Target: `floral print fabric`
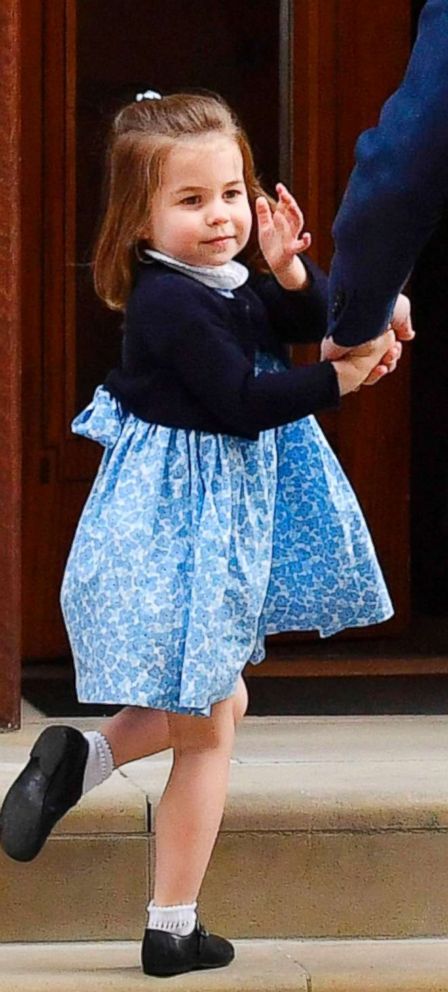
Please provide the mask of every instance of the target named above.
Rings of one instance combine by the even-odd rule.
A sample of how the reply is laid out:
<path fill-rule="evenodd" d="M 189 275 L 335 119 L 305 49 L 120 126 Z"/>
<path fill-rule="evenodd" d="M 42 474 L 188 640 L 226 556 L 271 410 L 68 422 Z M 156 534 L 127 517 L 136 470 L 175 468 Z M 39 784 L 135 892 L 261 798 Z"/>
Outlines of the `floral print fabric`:
<path fill-rule="evenodd" d="M 247 661 L 258 664 L 265 656 L 264 635 L 290 630 L 317 630 L 325 637 L 345 628 L 375 624 L 392 616 L 392 608 L 364 519 L 352 490 L 314 417 L 261 433 L 258 441 L 149 424 L 124 411 L 103 387 L 98 387 L 92 403 L 73 421 L 73 431 L 106 446 L 102 463 L 81 517 L 67 564 L 61 592 L 61 604 L 75 662 L 78 698 L 84 702 L 130 704 L 208 716 L 212 704 L 233 694 L 239 674 Z M 276 359 L 259 355 L 258 370 L 283 368 Z"/>

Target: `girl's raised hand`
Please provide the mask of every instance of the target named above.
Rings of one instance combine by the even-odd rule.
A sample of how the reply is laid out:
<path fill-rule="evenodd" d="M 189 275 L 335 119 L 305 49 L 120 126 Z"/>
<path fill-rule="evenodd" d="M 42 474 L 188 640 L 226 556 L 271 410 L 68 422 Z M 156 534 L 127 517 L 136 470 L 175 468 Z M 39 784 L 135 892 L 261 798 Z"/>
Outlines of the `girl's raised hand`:
<path fill-rule="evenodd" d="M 304 288 L 307 282 L 307 271 L 297 256 L 311 245 L 311 235 L 307 232 L 302 233 L 304 225 L 303 215 L 296 201 L 283 184 L 278 182 L 276 189 L 278 200 L 273 212 L 265 196 L 258 197 L 255 204 L 258 224 L 258 236 L 260 248 L 267 263 L 279 282 L 286 288 L 297 289 Z"/>

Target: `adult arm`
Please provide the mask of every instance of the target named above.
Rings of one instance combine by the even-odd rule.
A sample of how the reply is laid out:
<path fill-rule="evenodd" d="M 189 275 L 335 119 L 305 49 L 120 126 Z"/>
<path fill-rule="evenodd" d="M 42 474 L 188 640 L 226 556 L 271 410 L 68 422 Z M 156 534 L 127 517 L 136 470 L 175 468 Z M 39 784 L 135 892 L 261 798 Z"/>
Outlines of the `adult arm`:
<path fill-rule="evenodd" d="M 397 296 L 408 277 L 417 258 L 442 216 L 448 197 L 448 0 L 428 0 L 420 18 L 418 35 L 403 82 L 383 107 L 378 125 L 362 134 L 356 145 L 356 163 L 334 225 L 335 253 L 330 272 L 328 335 L 340 346 L 355 346 L 376 337 L 387 325 L 392 315 Z"/>

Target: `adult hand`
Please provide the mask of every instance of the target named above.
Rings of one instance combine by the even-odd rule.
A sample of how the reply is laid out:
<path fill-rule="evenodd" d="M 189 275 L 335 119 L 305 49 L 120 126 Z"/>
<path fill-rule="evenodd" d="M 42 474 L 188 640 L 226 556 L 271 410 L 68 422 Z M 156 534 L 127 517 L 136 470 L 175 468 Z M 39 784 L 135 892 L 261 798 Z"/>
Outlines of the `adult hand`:
<path fill-rule="evenodd" d="M 388 329 L 392 329 L 396 337 L 395 343 L 382 357 L 381 362 L 371 373 L 365 381 L 364 385 L 372 385 L 385 375 L 395 370 L 402 353 L 402 341 L 410 341 L 416 336 L 412 327 L 410 301 L 404 294 L 399 294 L 394 309 Z M 374 348 L 374 342 L 368 342 L 354 348 L 340 346 L 334 343 L 331 337 L 324 339 L 321 346 L 321 360 L 337 361 L 349 352 L 356 354 L 359 349 L 363 349 L 362 354 L 366 354 L 365 348 L 371 344 Z"/>
<path fill-rule="evenodd" d="M 415 336 L 415 331 L 413 330 L 411 316 L 411 307 L 409 298 L 403 294 L 399 294 L 394 309 L 391 320 L 391 326 L 395 333 L 396 337 L 399 341 L 411 341 Z"/>
<path fill-rule="evenodd" d="M 381 364 L 376 368 L 372 372 L 365 381 L 363 385 L 373 385 L 386 374 L 395 371 L 397 365 L 402 353 L 402 341 L 412 341 L 416 334 L 412 327 L 411 314 L 411 306 L 409 298 L 403 294 L 399 294 L 394 309 L 389 327 L 394 331 L 396 338 L 395 346 L 389 350 L 387 354 L 382 357 Z"/>
<path fill-rule="evenodd" d="M 352 348 L 335 345 L 331 338 L 325 338 L 321 347 L 321 360 L 339 361 L 344 355 L 349 355 L 367 357 L 370 353 L 374 353 L 377 348 L 377 338 Z M 382 357 L 380 362 L 367 377 L 363 384 L 366 385 L 374 385 L 387 374 L 395 370 L 402 353 L 402 342 L 395 340 Z M 388 331 L 392 330 L 392 326 L 389 324 Z"/>
<path fill-rule="evenodd" d="M 332 363 L 338 377 L 339 390 L 341 395 L 357 390 L 368 381 L 373 372 L 382 367 L 383 357 L 396 347 L 395 335 L 391 329 L 372 341 L 353 349 L 337 361 Z"/>

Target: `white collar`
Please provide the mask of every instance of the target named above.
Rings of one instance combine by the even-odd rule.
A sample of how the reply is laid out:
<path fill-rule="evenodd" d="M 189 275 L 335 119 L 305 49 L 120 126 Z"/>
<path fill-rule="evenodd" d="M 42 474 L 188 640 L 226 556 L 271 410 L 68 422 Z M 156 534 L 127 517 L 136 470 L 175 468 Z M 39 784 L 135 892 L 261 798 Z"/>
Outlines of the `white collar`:
<path fill-rule="evenodd" d="M 141 254 L 141 261 L 151 260 L 160 261 L 174 269 L 192 277 L 209 287 L 221 290 L 232 290 L 240 287 L 246 282 L 249 276 L 249 270 L 242 264 L 233 260 L 218 266 L 194 266 L 163 253 L 145 248 Z M 147 256 L 147 259 L 142 256 Z"/>

